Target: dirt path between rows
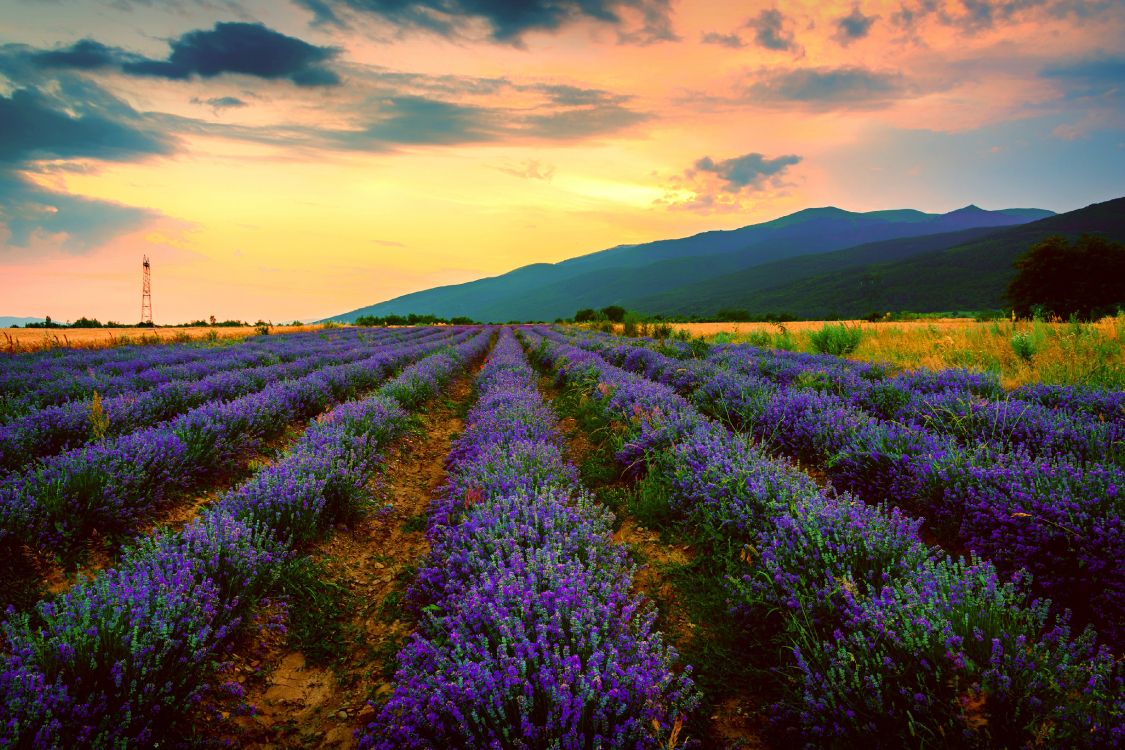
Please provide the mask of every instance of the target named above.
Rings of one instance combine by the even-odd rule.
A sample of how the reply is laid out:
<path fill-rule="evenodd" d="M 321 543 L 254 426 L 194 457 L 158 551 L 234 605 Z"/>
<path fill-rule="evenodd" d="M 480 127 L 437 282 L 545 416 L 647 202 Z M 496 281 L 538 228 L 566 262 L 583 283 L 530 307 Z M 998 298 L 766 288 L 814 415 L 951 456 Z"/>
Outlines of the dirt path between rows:
<path fill-rule="evenodd" d="M 420 417 L 420 430 L 390 448 L 382 476 L 372 484 L 376 513 L 312 549 L 310 554 L 324 563 L 333 582 L 347 589 L 352 604 L 345 623 L 346 655 L 334 668 L 315 666 L 303 653 L 288 649 L 282 636 L 268 637 L 233 658 L 227 677 L 243 683 L 246 702 L 256 707 L 256 715 L 233 718 L 237 731 L 225 738 L 234 746 L 254 750 L 261 748 L 354 748 L 353 732 L 375 718 L 367 699 L 388 695 L 392 686 L 384 674 L 413 625 L 401 616 L 400 589 L 428 548 L 421 518 L 436 490 L 446 478 L 444 462 L 454 438 L 461 430 L 463 405 L 471 395 L 471 373 L 455 379 Z"/>
<path fill-rule="evenodd" d="M 690 653 L 693 648 L 706 647 L 711 623 L 694 621 L 676 584 L 664 574 L 668 569 L 685 566 L 693 560 L 696 554 L 690 545 L 665 543 L 658 531 L 644 527 L 622 507 L 613 509 L 618 521 L 613 537 L 614 543 L 626 545 L 639 564 L 633 582 L 633 591 L 654 601 L 659 609 L 658 625 L 667 639 L 681 654 Z M 763 736 L 762 710 L 756 695 L 735 693 L 712 705 L 709 716 L 698 715 L 686 729 L 705 748 L 739 748 L 743 750 L 756 750 L 769 747 Z M 568 460 L 578 467 L 598 453 L 599 447 L 579 422 L 555 407 L 560 416 L 559 429 L 563 436 Z M 552 405 L 562 392 L 547 375 L 539 378 L 539 390 Z M 594 490 L 608 488 L 628 490 L 633 483 L 618 476 L 588 488 Z"/>

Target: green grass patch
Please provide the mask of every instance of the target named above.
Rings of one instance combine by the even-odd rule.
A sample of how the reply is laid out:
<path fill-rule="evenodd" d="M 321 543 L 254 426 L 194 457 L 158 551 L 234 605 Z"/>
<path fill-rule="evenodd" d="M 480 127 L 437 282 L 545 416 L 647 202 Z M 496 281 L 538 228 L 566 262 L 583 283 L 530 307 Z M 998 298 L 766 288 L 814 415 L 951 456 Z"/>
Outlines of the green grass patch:
<path fill-rule="evenodd" d="M 288 635 L 290 645 L 303 653 L 311 664 L 334 667 L 340 664 L 347 655 L 352 634 L 348 616 L 356 604 L 355 598 L 347 588 L 337 581 L 324 562 L 310 557 L 300 557 L 284 563 L 280 573 L 279 592 L 287 601 L 289 614 Z"/>

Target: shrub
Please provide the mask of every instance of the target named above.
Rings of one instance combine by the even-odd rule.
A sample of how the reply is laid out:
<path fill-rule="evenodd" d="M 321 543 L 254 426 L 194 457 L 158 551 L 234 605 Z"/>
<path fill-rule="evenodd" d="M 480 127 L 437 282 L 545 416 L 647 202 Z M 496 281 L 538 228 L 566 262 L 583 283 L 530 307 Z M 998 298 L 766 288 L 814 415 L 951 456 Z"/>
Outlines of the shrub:
<path fill-rule="evenodd" d="M 747 338 L 747 342 L 752 345 L 761 348 L 768 348 L 772 346 L 773 338 L 768 331 L 752 331 Z"/>
<path fill-rule="evenodd" d="M 850 327 L 844 324 L 824 325 L 819 331 L 812 332 L 809 337 L 814 350 L 820 353 L 839 356 L 851 353 L 857 349 L 862 338 L 862 330 L 854 326 Z"/>
<path fill-rule="evenodd" d="M 1037 345 L 1031 333 L 1021 331 L 1013 334 L 1011 341 L 1011 345 L 1014 352 L 1025 362 L 1030 362 L 1032 358 L 1037 352 Z"/>

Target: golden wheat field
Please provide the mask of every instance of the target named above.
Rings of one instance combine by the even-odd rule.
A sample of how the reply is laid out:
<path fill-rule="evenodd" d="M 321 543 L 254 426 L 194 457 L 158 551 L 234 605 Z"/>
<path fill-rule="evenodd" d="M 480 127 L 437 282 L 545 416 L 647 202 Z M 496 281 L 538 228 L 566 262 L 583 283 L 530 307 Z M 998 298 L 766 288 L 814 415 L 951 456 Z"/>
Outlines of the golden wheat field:
<path fill-rule="evenodd" d="M 1125 380 L 1125 315 L 1087 323 L 1027 321 L 977 321 L 960 317 L 896 322 L 830 321 L 675 323 L 672 329 L 712 341 L 745 342 L 809 352 L 816 351 L 809 336 L 827 326 L 843 325 L 861 330 L 859 346 L 846 356 L 857 360 L 887 362 L 906 369 L 924 367 L 934 369 L 957 367 L 998 372 L 1004 385 L 1010 387 L 1036 382 L 1097 385 L 1105 387 L 1120 387 Z"/>
<path fill-rule="evenodd" d="M 7 353 L 28 352 L 61 347 L 80 348 L 99 348 L 132 344 L 179 343 L 211 337 L 226 339 L 243 338 L 257 333 L 254 326 L 239 327 L 97 328 L 80 329 L 60 328 L 47 329 L 37 328 L 0 328 L 0 347 Z M 320 329 L 320 325 L 271 327 L 270 333 L 291 333 Z"/>

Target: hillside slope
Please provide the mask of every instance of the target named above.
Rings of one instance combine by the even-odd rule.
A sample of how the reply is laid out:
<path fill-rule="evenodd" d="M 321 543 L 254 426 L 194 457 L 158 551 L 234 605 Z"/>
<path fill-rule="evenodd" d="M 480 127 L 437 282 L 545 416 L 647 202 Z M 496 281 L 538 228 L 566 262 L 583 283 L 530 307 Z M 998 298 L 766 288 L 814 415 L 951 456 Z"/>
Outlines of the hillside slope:
<path fill-rule="evenodd" d="M 945 214 L 929 214 L 912 210 L 900 210 L 857 213 L 830 207 L 809 209 L 768 222 L 728 231 L 707 232 L 690 237 L 613 248 L 556 263 L 529 265 L 499 276 L 417 292 L 330 318 L 347 323 L 362 315 L 428 313 L 446 317 L 465 315 L 481 321 L 544 320 L 571 316 L 577 308 L 618 304 L 634 308 L 637 300 L 695 283 L 707 284 L 748 268 L 797 257 L 828 252 L 862 244 L 984 227 L 991 228 L 1021 224 L 1052 214 L 1039 209 L 1011 209 L 992 212 L 971 206 Z"/>
<path fill-rule="evenodd" d="M 838 254 L 802 259 L 810 269 L 824 263 L 820 272 L 770 286 L 766 275 L 755 282 L 734 276 L 717 283 L 717 292 L 703 298 L 699 289 L 679 290 L 675 304 L 667 301 L 661 306 L 682 315 L 712 314 L 722 307 L 742 307 L 759 314 L 786 312 L 809 318 L 860 316 L 875 310 L 909 310 L 918 312 L 995 309 L 1007 307 L 1004 292 L 1014 273 L 1013 262 L 1038 241 L 1055 234 L 1073 238 L 1084 233 L 1099 234 L 1119 242 L 1125 242 L 1125 197 L 1015 227 L 1009 228 L 903 259 L 832 268 L 850 254 L 864 254 L 870 248 L 856 248 Z M 928 244 L 928 239 L 913 244 L 918 248 Z"/>

